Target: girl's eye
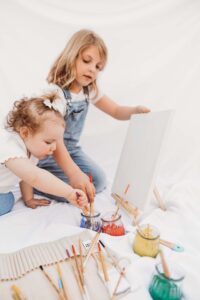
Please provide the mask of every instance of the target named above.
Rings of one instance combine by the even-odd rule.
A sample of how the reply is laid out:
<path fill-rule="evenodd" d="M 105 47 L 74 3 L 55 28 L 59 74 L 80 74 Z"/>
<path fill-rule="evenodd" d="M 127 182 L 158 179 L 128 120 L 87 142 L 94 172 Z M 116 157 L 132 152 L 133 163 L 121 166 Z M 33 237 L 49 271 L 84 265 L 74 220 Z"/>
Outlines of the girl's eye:
<path fill-rule="evenodd" d="M 50 143 L 52 142 L 46 141 L 44 142 L 48 145 L 52 144 Z"/>
<path fill-rule="evenodd" d="M 90 61 L 91 60 L 87 60 L 83 59 L 84 64 L 85 63 L 89 63 Z"/>

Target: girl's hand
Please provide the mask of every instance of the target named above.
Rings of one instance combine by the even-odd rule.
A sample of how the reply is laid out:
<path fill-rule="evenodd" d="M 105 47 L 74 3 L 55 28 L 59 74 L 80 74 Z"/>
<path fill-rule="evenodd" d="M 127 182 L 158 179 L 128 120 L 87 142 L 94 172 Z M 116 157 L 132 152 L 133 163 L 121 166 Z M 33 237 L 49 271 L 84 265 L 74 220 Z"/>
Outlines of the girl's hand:
<path fill-rule="evenodd" d="M 88 198 L 88 202 L 94 202 L 95 192 L 95 188 L 93 184 L 94 183 L 91 183 L 89 178 L 86 174 L 81 171 L 73 174 L 74 175 L 70 177 L 70 184 L 73 188 L 77 188 L 81 190 L 86 194 Z"/>
<path fill-rule="evenodd" d="M 73 190 L 69 195 L 67 198 L 67 200 L 69 200 L 71 204 L 72 204 L 77 207 L 83 209 L 88 209 L 88 205 L 89 205 L 87 197 L 85 193 L 81 190 L 77 189 L 73 189 Z"/>
<path fill-rule="evenodd" d="M 133 113 L 135 114 L 146 113 L 150 112 L 150 109 L 144 106 L 137 106 L 134 108 L 134 112 Z"/>
<path fill-rule="evenodd" d="M 50 200 L 44 199 L 38 199 L 32 198 L 28 200 L 24 200 L 23 198 L 23 200 L 26 206 L 31 208 L 34 209 L 38 207 L 39 206 L 48 206 L 51 202 Z"/>

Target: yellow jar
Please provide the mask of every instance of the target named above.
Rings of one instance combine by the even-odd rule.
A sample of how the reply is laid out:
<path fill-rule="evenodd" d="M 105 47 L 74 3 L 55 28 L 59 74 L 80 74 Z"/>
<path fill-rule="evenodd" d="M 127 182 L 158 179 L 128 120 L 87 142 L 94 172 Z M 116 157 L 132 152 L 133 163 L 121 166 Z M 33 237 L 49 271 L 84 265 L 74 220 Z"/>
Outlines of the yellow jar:
<path fill-rule="evenodd" d="M 133 249 L 135 253 L 141 256 L 145 256 L 156 257 L 159 251 L 159 242 L 160 234 L 157 228 L 149 224 L 142 224 L 137 230 L 133 245 Z"/>

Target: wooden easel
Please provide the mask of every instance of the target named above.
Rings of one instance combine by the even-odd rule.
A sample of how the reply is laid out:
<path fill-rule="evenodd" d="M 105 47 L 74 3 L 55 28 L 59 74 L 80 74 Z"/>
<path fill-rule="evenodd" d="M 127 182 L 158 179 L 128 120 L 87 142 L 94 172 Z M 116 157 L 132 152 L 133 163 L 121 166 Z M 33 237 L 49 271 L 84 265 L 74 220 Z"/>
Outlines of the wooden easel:
<path fill-rule="evenodd" d="M 134 220 L 132 221 L 136 224 L 137 221 L 135 219 L 139 216 L 140 212 L 140 210 L 131 203 L 123 199 L 122 197 L 115 193 L 112 193 L 111 195 L 114 199 L 119 207 L 122 207 L 129 215 L 133 216 Z M 155 185 L 153 192 L 156 199 L 158 203 L 158 205 L 161 209 L 165 211 L 166 209 L 166 208 L 158 190 L 156 186 Z"/>

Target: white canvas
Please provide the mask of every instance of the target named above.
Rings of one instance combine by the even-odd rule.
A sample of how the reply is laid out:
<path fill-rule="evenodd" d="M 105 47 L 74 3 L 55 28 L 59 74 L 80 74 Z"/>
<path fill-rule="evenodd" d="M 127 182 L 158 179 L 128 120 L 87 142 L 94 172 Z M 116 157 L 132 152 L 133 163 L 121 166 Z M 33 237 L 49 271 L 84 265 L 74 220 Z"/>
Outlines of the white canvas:
<path fill-rule="evenodd" d="M 133 115 L 131 119 L 119 162 L 112 188 L 112 192 L 117 194 L 127 201 L 128 201 L 138 208 L 143 210 L 147 203 L 151 193 L 152 193 L 155 182 L 154 181 L 160 156 L 165 143 L 166 133 L 173 115 L 173 110 L 168 110 L 166 111 L 152 112 L 147 114 Z M 125 191 L 129 183 L 130 187 L 125 195 Z"/>

